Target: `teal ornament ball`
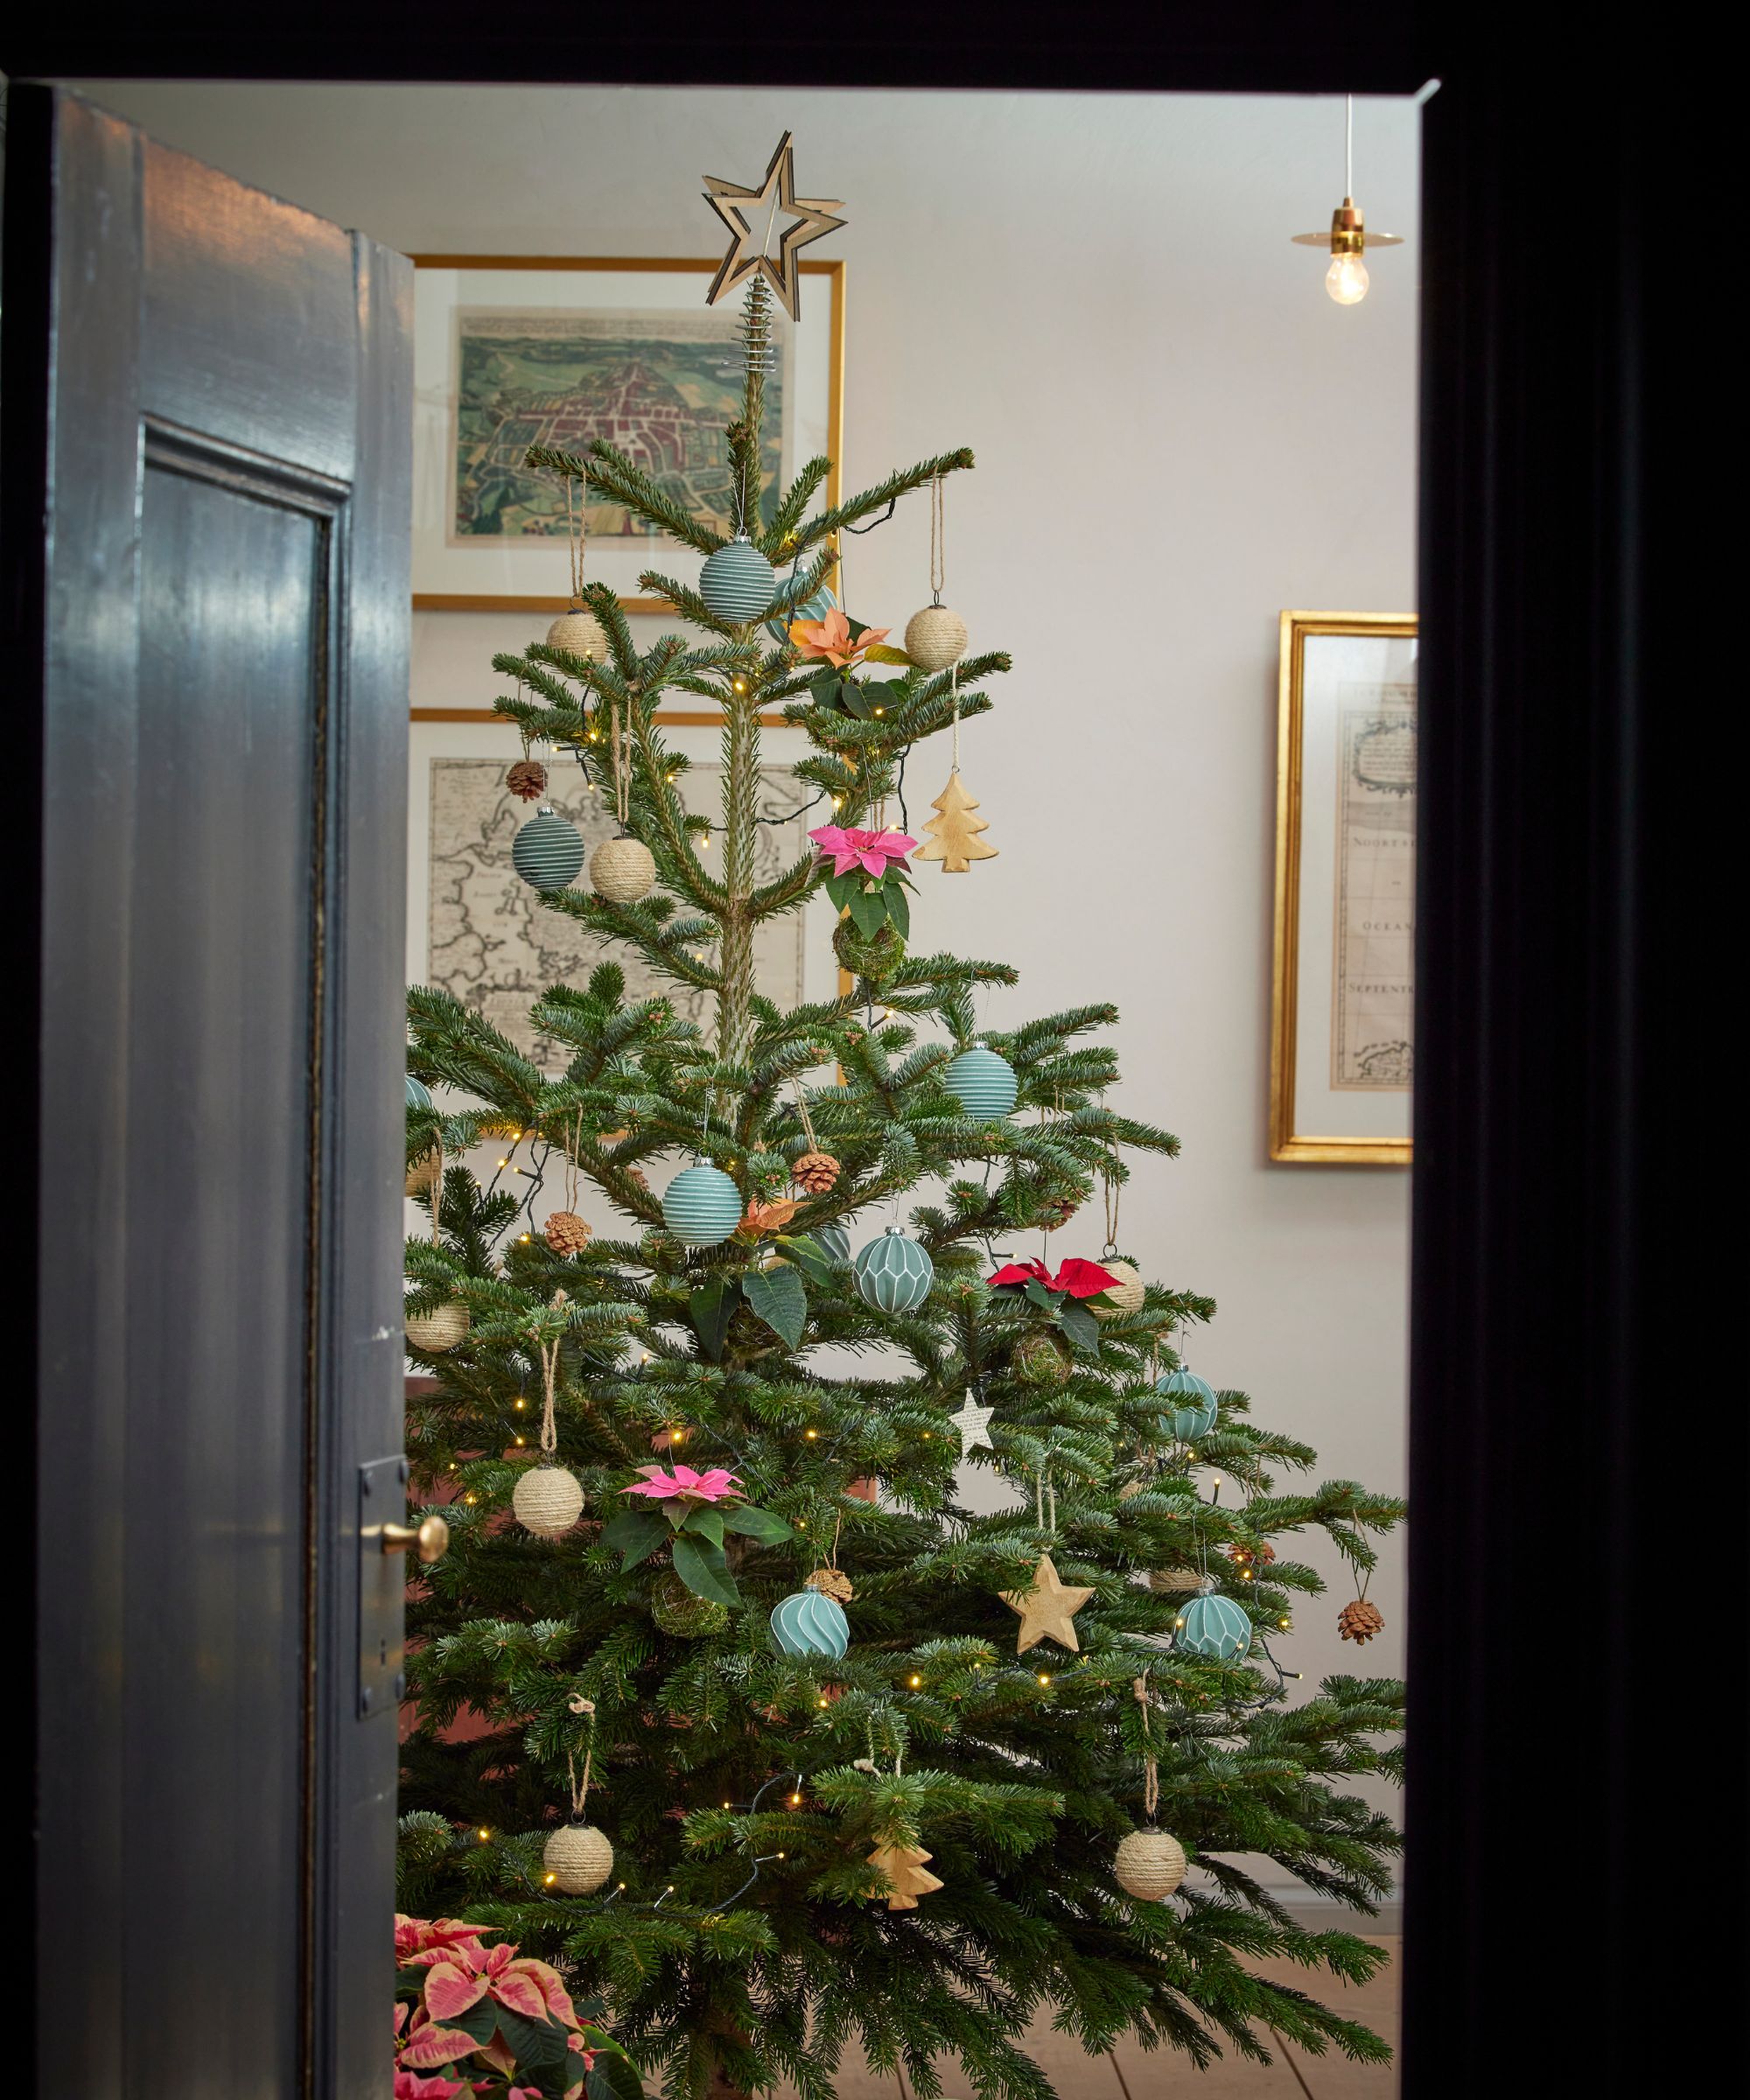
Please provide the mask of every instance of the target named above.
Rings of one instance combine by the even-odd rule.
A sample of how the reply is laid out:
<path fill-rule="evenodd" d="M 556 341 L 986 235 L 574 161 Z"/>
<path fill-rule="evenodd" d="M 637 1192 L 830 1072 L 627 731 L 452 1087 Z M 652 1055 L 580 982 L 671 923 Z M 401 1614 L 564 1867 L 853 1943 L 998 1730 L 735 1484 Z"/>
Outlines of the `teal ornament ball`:
<path fill-rule="evenodd" d="M 1005 1117 L 1012 1112 L 1018 1098 L 1018 1078 L 1006 1059 L 982 1044 L 976 1044 L 953 1059 L 946 1068 L 945 1082 L 967 1115 L 983 1120 Z"/>
<path fill-rule="evenodd" d="M 712 1164 L 699 1162 L 676 1174 L 662 1197 L 664 1220 L 671 1232 L 687 1246 L 709 1247 L 723 1243 L 735 1229 L 744 1214 L 740 1194 L 732 1178 Z"/>
<path fill-rule="evenodd" d="M 852 1267 L 858 1291 L 867 1304 L 887 1313 L 907 1312 L 920 1305 L 929 1293 L 934 1272 L 932 1259 L 921 1244 L 894 1226 L 860 1250 Z"/>
<path fill-rule="evenodd" d="M 776 575 L 769 561 L 744 537 L 738 536 L 708 556 L 700 572 L 699 592 L 712 616 L 731 625 L 752 621 L 766 610 L 776 590 Z"/>
<path fill-rule="evenodd" d="M 414 1076 L 408 1074 L 405 1080 L 405 1106 L 408 1110 L 430 1111 L 434 1106 L 432 1097 L 428 1088 Z"/>
<path fill-rule="evenodd" d="M 1187 1601 L 1176 1632 L 1175 1648 L 1225 1662 L 1243 1658 L 1250 1649 L 1253 1629 L 1250 1618 L 1237 1604 L 1223 1595 L 1205 1592 Z"/>
<path fill-rule="evenodd" d="M 849 1229 L 841 1222 L 836 1221 L 808 1228 L 811 1236 L 834 1266 L 848 1266 L 850 1260 Z"/>
<path fill-rule="evenodd" d="M 578 875 L 584 858 L 584 841 L 577 828 L 546 805 L 517 832 L 512 849 L 513 865 L 521 878 L 539 891 L 556 891 L 567 887 Z"/>
<path fill-rule="evenodd" d="M 794 1656 L 812 1656 L 836 1660 L 844 1656 L 850 1642 L 850 1630 L 844 1611 L 834 1599 L 816 1590 L 804 1590 L 783 1599 L 770 1614 L 770 1634 L 774 1647 L 780 1653 Z"/>
<path fill-rule="evenodd" d="M 794 621 L 819 623 L 837 602 L 830 588 L 822 586 L 808 598 L 787 610 L 783 614 L 766 622 L 766 631 L 780 647 L 790 641 L 789 626 Z"/>
<path fill-rule="evenodd" d="M 1215 1424 L 1219 1409 L 1215 1393 L 1205 1381 L 1182 1368 L 1162 1376 L 1156 1382 L 1156 1392 L 1172 1403 L 1161 1419 L 1177 1439 L 1189 1443 L 1207 1435 Z"/>

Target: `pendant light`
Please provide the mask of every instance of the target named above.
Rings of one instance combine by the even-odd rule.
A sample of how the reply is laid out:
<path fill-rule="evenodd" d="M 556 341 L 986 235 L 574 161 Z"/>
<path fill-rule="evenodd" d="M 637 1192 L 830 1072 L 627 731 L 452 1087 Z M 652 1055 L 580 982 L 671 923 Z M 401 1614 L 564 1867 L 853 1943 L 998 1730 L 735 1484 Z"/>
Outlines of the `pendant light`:
<path fill-rule="evenodd" d="M 1326 289 L 1334 301 L 1344 306 L 1358 304 L 1366 295 L 1370 279 L 1363 256 L 1367 248 L 1402 245 L 1402 237 L 1388 234 L 1366 232 L 1362 210 L 1353 200 L 1353 95 L 1346 96 L 1346 183 L 1342 204 L 1333 212 L 1330 231 L 1297 234 L 1291 239 L 1297 244 L 1328 248 L 1332 259 L 1326 278 Z"/>

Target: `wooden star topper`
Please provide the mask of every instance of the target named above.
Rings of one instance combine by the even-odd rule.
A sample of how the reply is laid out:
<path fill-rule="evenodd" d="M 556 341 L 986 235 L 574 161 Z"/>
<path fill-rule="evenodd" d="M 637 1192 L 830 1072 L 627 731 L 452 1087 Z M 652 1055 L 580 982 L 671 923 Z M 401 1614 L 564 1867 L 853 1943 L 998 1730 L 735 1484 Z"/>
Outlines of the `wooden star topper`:
<path fill-rule="evenodd" d="M 1047 1635 L 1071 1652 L 1079 1652 L 1079 1644 L 1073 1616 L 1095 1593 L 1094 1588 L 1062 1585 L 1049 1554 L 1041 1555 L 1034 1571 L 1032 1586 L 1026 1590 L 1002 1593 L 1004 1601 L 1022 1618 L 1018 1633 L 1017 1655 L 1024 1654 Z"/>
<path fill-rule="evenodd" d="M 889 1883 L 888 1907 L 891 1911 L 916 1908 L 918 1897 L 941 1888 L 943 1883 L 923 1866 L 934 1855 L 920 1848 L 881 1846 L 870 1855 L 867 1864 L 879 1872 Z"/>
<path fill-rule="evenodd" d="M 988 1432 L 989 1423 L 996 1411 L 994 1406 L 979 1406 L 969 1387 L 962 1409 L 950 1418 L 960 1433 L 962 1460 L 976 1446 L 993 1448 Z"/>
<path fill-rule="evenodd" d="M 797 251 L 846 223 L 832 214 L 840 208 L 839 200 L 797 199 L 794 191 L 792 135 L 786 131 L 772 158 L 760 186 L 752 189 L 706 176 L 704 197 L 732 234 L 731 244 L 707 294 L 707 304 L 713 304 L 751 276 L 762 274 L 782 301 L 793 321 L 799 319 L 800 279 Z M 776 262 L 766 252 L 780 210 L 796 221 L 781 234 Z"/>

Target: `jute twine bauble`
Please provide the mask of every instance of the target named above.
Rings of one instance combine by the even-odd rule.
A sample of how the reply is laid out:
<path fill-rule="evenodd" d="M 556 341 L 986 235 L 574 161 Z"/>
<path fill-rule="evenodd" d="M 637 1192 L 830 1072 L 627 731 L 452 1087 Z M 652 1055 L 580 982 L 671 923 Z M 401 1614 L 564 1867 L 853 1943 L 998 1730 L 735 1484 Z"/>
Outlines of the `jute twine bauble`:
<path fill-rule="evenodd" d="M 1354 1640 L 1359 1645 L 1364 1645 L 1384 1628 L 1383 1615 L 1368 1600 L 1358 1598 L 1344 1606 L 1339 1616 L 1340 1632 L 1343 1640 Z"/>
<path fill-rule="evenodd" d="M 948 608 L 937 604 L 921 609 L 909 619 L 905 633 L 905 653 L 914 664 L 930 673 L 948 669 L 964 654 L 968 645 L 968 632 L 962 620 Z"/>
<path fill-rule="evenodd" d="M 429 1192 L 438 1182 L 441 1168 L 442 1155 L 440 1147 L 434 1146 L 407 1169 L 404 1186 L 407 1197 L 416 1197 Z"/>
<path fill-rule="evenodd" d="M 467 1307 L 454 1299 L 443 1303 L 428 1313 L 408 1315 L 404 1321 L 407 1341 L 416 1348 L 430 1354 L 444 1353 L 454 1348 L 466 1337 L 472 1320 Z"/>
<path fill-rule="evenodd" d="M 651 1617 L 660 1629 L 678 1639 L 696 1639 L 723 1632 L 729 1623 L 729 1612 L 724 1605 L 693 1592 L 672 1569 L 660 1577 L 653 1590 L 650 1605 Z"/>
<path fill-rule="evenodd" d="M 520 800 L 536 801 L 545 791 L 548 781 L 547 771 L 542 764 L 528 758 L 514 762 L 507 773 L 506 788 Z"/>
<path fill-rule="evenodd" d="M 595 616 L 586 609 L 575 606 L 551 623 L 546 639 L 547 647 L 592 661 L 605 661 L 608 654 L 607 636 Z"/>
<path fill-rule="evenodd" d="M 563 1256 L 570 1256 L 582 1251 L 592 1237 L 592 1228 L 585 1221 L 570 1210 L 559 1210 L 550 1214 L 543 1229 L 547 1244 L 552 1251 Z"/>
<path fill-rule="evenodd" d="M 804 1586 L 822 1592 L 842 1605 L 853 1600 L 854 1587 L 850 1578 L 835 1568 L 820 1567 L 810 1572 L 805 1578 Z"/>
<path fill-rule="evenodd" d="M 1119 1844 L 1114 1859 L 1114 1877 L 1127 1894 L 1142 1900 L 1158 1901 L 1172 1894 L 1182 1881 L 1189 1866 L 1183 1847 L 1171 1834 L 1150 1828 L 1130 1833 Z"/>
<path fill-rule="evenodd" d="M 542 1464 L 520 1476 L 513 1494 L 513 1513 L 525 1529 L 541 1536 L 559 1536 L 572 1528 L 583 1510 L 584 1496 L 581 1486 L 567 1469 Z"/>
<path fill-rule="evenodd" d="M 552 1884 L 564 1894 L 587 1894 L 600 1887 L 611 1876 L 613 1866 L 613 1849 L 605 1834 L 597 1826 L 571 1824 L 552 1832 L 543 1847 L 543 1865 Z"/>
<path fill-rule="evenodd" d="M 539 891 L 558 891 L 572 883 L 583 864 L 584 850 L 583 836 L 575 826 L 545 805 L 517 832 L 512 844 L 512 863 L 520 878 Z"/>
<path fill-rule="evenodd" d="M 836 1184 L 841 1170 L 840 1162 L 830 1154 L 816 1150 L 811 1150 L 798 1157 L 791 1169 L 792 1180 L 808 1194 L 820 1195 L 830 1192 Z"/>
<path fill-rule="evenodd" d="M 1108 1301 L 1105 1306 L 1096 1306 L 1091 1308 L 1096 1319 L 1103 1320 L 1125 1315 L 1140 1309 L 1144 1303 L 1145 1285 L 1133 1264 L 1122 1261 L 1102 1260 L 1099 1265 L 1116 1279 L 1115 1285 L 1103 1294 Z"/>
<path fill-rule="evenodd" d="M 655 882 L 655 865 L 650 851 L 640 840 L 627 835 L 604 841 L 596 850 L 590 861 L 590 878 L 594 892 L 610 901 L 626 904 L 644 897 Z"/>
<path fill-rule="evenodd" d="M 1199 1571 L 1193 1568 L 1180 1567 L 1152 1572 L 1148 1576 L 1149 1587 L 1159 1594 L 1188 1594 L 1197 1590 L 1202 1578 Z"/>
<path fill-rule="evenodd" d="M 1068 1375 L 1070 1362 L 1068 1351 L 1054 1334 L 1039 1328 L 1020 1337 L 1011 1352 L 1011 1369 L 1025 1382 L 1035 1385 L 1058 1384 Z"/>

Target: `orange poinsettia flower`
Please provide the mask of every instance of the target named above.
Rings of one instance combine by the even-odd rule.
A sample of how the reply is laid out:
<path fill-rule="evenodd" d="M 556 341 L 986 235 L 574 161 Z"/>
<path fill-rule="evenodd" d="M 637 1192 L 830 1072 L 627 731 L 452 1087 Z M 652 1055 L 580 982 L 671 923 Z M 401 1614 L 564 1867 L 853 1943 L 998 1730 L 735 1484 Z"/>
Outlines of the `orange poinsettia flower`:
<path fill-rule="evenodd" d="M 738 1236 L 756 1238 L 766 1233 L 778 1231 L 793 1219 L 799 1206 L 798 1200 L 787 1199 L 770 1201 L 751 1200 L 738 1231 Z"/>
<path fill-rule="evenodd" d="M 797 620 L 790 624 L 789 638 L 806 660 L 827 662 L 842 669 L 855 662 L 864 651 L 883 642 L 891 629 L 865 628 L 853 639 L 846 615 L 835 606 L 819 620 Z"/>

